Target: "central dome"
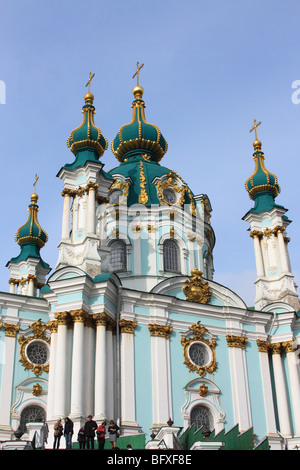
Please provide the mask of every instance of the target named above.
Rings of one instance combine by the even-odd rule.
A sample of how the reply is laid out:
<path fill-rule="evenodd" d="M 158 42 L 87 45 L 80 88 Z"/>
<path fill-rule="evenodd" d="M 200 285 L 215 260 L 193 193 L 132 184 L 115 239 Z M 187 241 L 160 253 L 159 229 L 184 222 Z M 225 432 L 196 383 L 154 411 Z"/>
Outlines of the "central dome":
<path fill-rule="evenodd" d="M 128 124 L 123 125 L 114 139 L 111 144 L 111 148 L 118 161 L 121 162 L 125 161 L 134 153 L 135 155 L 137 150 L 144 154 L 147 154 L 152 161 L 159 162 L 163 157 L 167 151 L 168 145 L 157 126 L 146 121 L 144 109 L 145 107 L 145 103 L 142 98 L 144 91 L 141 86 L 136 86 L 133 90 L 134 100 L 132 104 L 133 112 L 132 117 L 132 121 Z"/>

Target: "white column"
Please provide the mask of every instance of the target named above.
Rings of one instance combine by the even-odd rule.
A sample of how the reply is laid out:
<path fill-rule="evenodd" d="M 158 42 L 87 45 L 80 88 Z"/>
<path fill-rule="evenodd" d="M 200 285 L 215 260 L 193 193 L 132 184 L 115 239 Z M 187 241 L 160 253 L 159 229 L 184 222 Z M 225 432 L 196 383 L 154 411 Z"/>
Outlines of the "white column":
<path fill-rule="evenodd" d="M 10 422 L 10 415 L 12 402 L 13 392 L 12 388 L 13 384 L 13 380 L 15 357 L 15 350 L 16 336 L 19 326 L 11 324 L 4 323 L 5 334 L 4 355 L 4 361 L 2 371 L 1 394 L 0 418 L 0 422 L 2 427 L 7 427 L 8 432 L 9 434 L 11 429 Z M 8 433 L 8 439 L 11 437 Z"/>
<path fill-rule="evenodd" d="M 269 342 L 257 340 L 258 347 L 259 351 L 259 356 L 260 364 L 261 376 L 263 391 L 264 404 L 266 420 L 267 435 L 277 435 L 276 422 L 275 416 L 274 405 L 272 397 L 272 387 L 270 373 L 269 356 L 268 358 Z"/>
<path fill-rule="evenodd" d="M 142 227 L 138 225 L 135 229 L 134 236 L 134 275 L 137 276 L 142 274 L 141 257 L 141 233 Z"/>
<path fill-rule="evenodd" d="M 50 321 L 48 325 L 51 330 L 50 356 L 49 365 L 48 389 L 47 406 L 47 419 L 48 421 L 53 419 L 54 412 L 55 390 L 55 369 L 56 359 L 57 337 L 57 330 L 58 326 L 56 321 Z"/>
<path fill-rule="evenodd" d="M 82 417 L 84 416 L 84 395 L 86 388 L 84 377 L 84 371 L 85 367 L 84 360 L 85 347 L 84 338 L 85 328 L 84 323 L 88 315 L 83 309 L 71 311 L 71 316 L 74 322 L 73 333 L 72 365 L 71 397 L 71 411 L 70 415 L 71 419 Z"/>
<path fill-rule="evenodd" d="M 133 427 L 136 427 L 135 404 L 135 378 L 134 373 L 135 369 L 134 364 L 134 330 L 137 325 L 137 322 L 123 319 L 120 320 L 121 340 L 121 360 L 120 364 L 121 372 L 121 419 L 122 429 L 126 431 L 126 427 L 128 431 Z"/>
<path fill-rule="evenodd" d="M 281 343 L 271 344 L 273 356 L 272 357 L 273 361 L 273 365 L 277 403 L 280 431 L 285 437 L 292 437 L 289 411 L 287 393 L 284 372 L 281 355 Z"/>
<path fill-rule="evenodd" d="M 114 364 L 113 341 L 113 335 L 114 321 L 110 321 L 107 325 L 106 336 L 106 342 L 107 372 L 107 381 L 106 379 L 107 387 L 106 391 L 107 395 L 107 419 L 114 419 L 115 412 L 114 414 L 114 400 L 115 392 L 114 369 Z"/>
<path fill-rule="evenodd" d="M 88 196 L 87 207 L 86 226 L 86 230 L 87 234 L 91 234 L 89 233 L 95 234 L 95 222 L 96 216 L 95 199 L 95 195 L 96 187 L 98 186 L 97 184 L 89 183 L 88 186 Z"/>
<path fill-rule="evenodd" d="M 246 364 L 245 349 L 247 342 L 247 338 L 230 335 L 227 335 L 227 339 L 229 354 L 232 387 L 234 416 L 235 422 L 239 427 L 240 432 L 243 432 L 252 427 L 251 411 L 250 404 L 248 378 Z"/>
<path fill-rule="evenodd" d="M 255 231 L 251 231 L 250 235 L 253 239 L 254 244 L 255 262 L 256 260 L 257 278 L 261 278 L 265 276 L 264 265 L 262 256 L 260 239 L 263 235 L 262 232 Z"/>
<path fill-rule="evenodd" d="M 156 227 L 152 225 L 148 225 L 149 243 L 148 242 L 149 250 L 149 275 L 157 275 L 157 265 L 156 258 L 157 254 L 156 245 Z"/>
<path fill-rule="evenodd" d="M 65 189 L 62 194 L 63 194 L 64 198 L 63 212 L 62 223 L 62 239 L 69 239 L 70 235 L 70 217 L 71 197 L 71 191 L 67 189 Z"/>
<path fill-rule="evenodd" d="M 300 437 L 300 390 L 299 367 L 299 360 L 295 351 L 293 347 L 293 341 L 281 343 L 286 351 L 287 360 L 288 364 L 288 368 L 290 387 L 291 398 L 294 421 L 294 425 L 295 437 Z"/>
<path fill-rule="evenodd" d="M 85 323 L 85 339 L 84 362 L 84 370 L 83 379 L 85 384 L 84 399 L 84 411 L 83 416 L 94 415 L 94 403 L 95 381 L 95 333 L 94 322 L 91 315 Z"/>
<path fill-rule="evenodd" d="M 95 364 L 95 393 L 94 414 L 95 420 L 102 421 L 106 419 L 107 410 L 106 409 L 106 365 L 107 361 L 106 354 L 106 332 L 107 314 L 103 313 L 93 315 L 96 323 L 96 341 Z"/>
<path fill-rule="evenodd" d="M 166 424 L 170 417 L 172 418 L 172 399 L 171 394 L 170 371 L 169 338 L 173 328 L 165 325 L 151 324 L 148 325 L 151 337 L 152 378 L 152 391 L 153 413 L 153 421 L 152 428 L 157 429 Z"/>
<path fill-rule="evenodd" d="M 283 235 L 282 230 L 284 230 L 283 226 L 281 230 L 280 228 L 277 233 L 278 243 L 279 252 L 281 269 L 282 269 L 282 273 L 288 273 L 289 271 L 289 266 L 287 258 L 287 251 L 286 249 Z"/>
<path fill-rule="evenodd" d="M 67 394 L 67 390 L 69 389 L 69 385 L 67 382 L 67 378 L 69 375 L 67 370 L 68 366 L 68 362 L 67 360 L 68 356 L 67 345 L 68 347 L 67 327 L 69 320 L 69 316 L 68 312 L 60 312 L 55 315 L 58 322 L 57 341 L 57 348 L 55 368 L 56 369 L 55 376 L 55 390 L 54 413 L 54 418 L 59 418 L 65 416 L 69 414 L 69 410 L 67 408 L 68 399 Z"/>

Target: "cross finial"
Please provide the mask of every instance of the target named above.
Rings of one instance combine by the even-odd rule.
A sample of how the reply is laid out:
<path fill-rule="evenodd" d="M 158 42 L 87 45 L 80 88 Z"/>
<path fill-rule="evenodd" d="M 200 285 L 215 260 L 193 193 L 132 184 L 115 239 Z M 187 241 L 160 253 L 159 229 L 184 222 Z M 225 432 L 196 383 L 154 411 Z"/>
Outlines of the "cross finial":
<path fill-rule="evenodd" d="M 139 64 L 139 62 L 137 62 L 137 69 L 132 78 L 136 78 L 134 77 L 137 76 L 137 86 L 139 86 L 139 73 L 141 69 L 144 65 L 143 63 L 140 67 Z"/>
<path fill-rule="evenodd" d="M 95 73 L 92 74 L 90 71 L 89 75 L 89 79 L 86 85 L 86 88 L 88 85 L 89 89 L 88 87 L 88 91 L 90 94 L 90 88 L 91 82 L 93 78 L 95 75 Z"/>
<path fill-rule="evenodd" d="M 254 129 L 255 133 L 255 140 L 259 140 L 257 138 L 257 128 L 261 123 L 260 121 L 258 124 L 254 118 L 254 125 L 250 130 L 249 132 L 252 132 Z"/>
<path fill-rule="evenodd" d="M 36 173 L 35 178 L 35 180 L 33 184 L 34 188 L 34 192 L 36 195 L 36 185 L 39 178 Z"/>

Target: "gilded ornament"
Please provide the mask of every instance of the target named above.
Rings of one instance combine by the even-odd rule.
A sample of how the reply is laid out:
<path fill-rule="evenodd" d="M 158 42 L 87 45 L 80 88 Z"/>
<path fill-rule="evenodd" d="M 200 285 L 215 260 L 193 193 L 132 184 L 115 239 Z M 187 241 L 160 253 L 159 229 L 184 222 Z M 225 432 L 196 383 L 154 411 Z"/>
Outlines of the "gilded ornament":
<path fill-rule="evenodd" d="M 191 274 L 183 287 L 183 291 L 188 301 L 204 304 L 208 303 L 210 300 L 212 295 L 208 281 L 203 281 L 202 276 L 203 273 L 197 269 L 191 270 Z"/>
<path fill-rule="evenodd" d="M 270 348 L 271 347 L 270 342 L 261 340 L 258 339 L 256 342 L 258 347 L 258 351 L 261 352 L 268 352 Z"/>
<path fill-rule="evenodd" d="M 211 374 L 217 370 L 218 364 L 216 360 L 215 347 L 216 349 L 216 340 L 210 341 L 207 337 L 208 331 L 203 325 L 202 327 L 199 320 L 196 324 L 191 325 L 190 329 L 186 336 L 182 337 L 181 341 L 182 347 L 183 345 L 184 364 L 188 367 L 190 372 L 197 372 L 203 378 L 207 373 Z M 196 342 L 201 343 L 207 346 L 210 350 L 211 354 L 211 359 L 208 364 L 199 366 L 192 362 L 189 355 L 189 348 L 191 344 Z"/>
<path fill-rule="evenodd" d="M 148 195 L 145 188 L 146 184 L 146 180 L 142 161 L 140 161 L 140 184 L 141 190 L 138 198 L 138 202 L 141 204 L 146 204 L 148 201 Z"/>
<path fill-rule="evenodd" d="M 32 394 L 35 396 L 39 396 L 41 395 L 43 390 L 41 385 L 37 383 L 33 387 Z"/>
<path fill-rule="evenodd" d="M 25 337 L 24 335 L 20 335 L 19 340 L 19 344 L 21 345 L 20 352 L 20 360 L 19 360 L 22 364 L 25 370 L 31 370 L 38 377 L 43 371 L 49 373 L 49 364 L 35 364 L 29 361 L 26 355 L 26 348 L 29 343 L 33 340 L 40 340 L 44 341 L 50 345 L 50 339 L 45 335 L 45 331 L 48 329 L 48 325 L 41 322 L 41 318 L 39 320 L 31 325 L 33 331 L 33 335 Z"/>
<path fill-rule="evenodd" d="M 199 388 L 199 395 L 202 397 L 206 397 L 208 393 L 208 386 L 204 385 L 206 384 L 201 384 Z"/>

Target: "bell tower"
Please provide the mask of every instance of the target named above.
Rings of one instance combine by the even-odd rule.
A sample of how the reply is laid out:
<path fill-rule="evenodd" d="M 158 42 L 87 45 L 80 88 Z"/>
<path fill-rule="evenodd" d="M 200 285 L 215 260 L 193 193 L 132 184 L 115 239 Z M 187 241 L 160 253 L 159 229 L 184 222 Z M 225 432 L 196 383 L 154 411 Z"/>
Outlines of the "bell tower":
<path fill-rule="evenodd" d="M 286 215 L 287 209 L 280 205 L 276 204 L 275 199 L 281 191 L 276 176 L 265 168 L 265 156 L 261 149 L 262 145 L 257 138 L 257 127 L 262 123 L 254 121 L 254 125 L 250 132 L 255 131 L 255 140 L 253 144 L 254 150 L 253 157 L 255 164 L 254 173 L 245 181 L 245 186 L 250 198 L 255 203 L 253 208 L 242 218 L 250 224 L 250 235 L 253 239 L 257 273 L 255 306 L 258 310 L 271 303 L 280 302 L 288 303 L 298 312 L 300 305 L 289 258 L 288 245 L 289 240 L 286 230 L 291 222 Z"/>
<path fill-rule="evenodd" d="M 57 176 L 63 180 L 63 188 L 62 195 L 64 199 L 62 223 L 62 235 L 59 247 L 59 258 L 55 269 L 67 266 L 77 266 L 93 277 L 102 272 L 107 270 L 108 258 L 108 248 L 101 245 L 101 226 L 104 222 L 104 208 L 107 201 L 107 191 L 113 181 L 111 177 L 103 171 L 103 165 L 100 160 L 108 146 L 107 140 L 102 134 L 100 129 L 94 124 L 95 107 L 93 106 L 94 96 L 90 91 L 91 81 L 95 74 L 90 74 L 89 80 L 86 85 L 88 90 L 84 97 L 85 103 L 82 108 L 83 118 L 81 125 L 72 131 L 67 141 L 67 145 L 75 157 L 75 162 L 63 166 Z"/>

